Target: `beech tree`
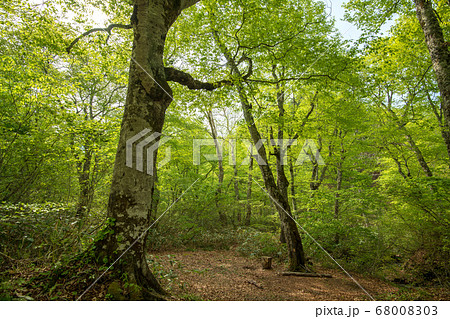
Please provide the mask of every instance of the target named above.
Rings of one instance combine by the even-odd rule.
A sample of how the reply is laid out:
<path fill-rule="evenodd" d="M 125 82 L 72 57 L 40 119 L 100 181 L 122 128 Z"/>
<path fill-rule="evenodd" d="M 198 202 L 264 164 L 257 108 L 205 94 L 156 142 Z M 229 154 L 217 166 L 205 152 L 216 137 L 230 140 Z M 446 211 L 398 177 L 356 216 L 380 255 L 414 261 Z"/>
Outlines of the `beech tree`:
<path fill-rule="evenodd" d="M 165 41 L 170 28 L 182 12 L 200 0 L 165 0 L 135 0 L 133 4 L 133 11 L 130 22 L 133 33 L 133 41 L 126 100 L 115 161 L 107 212 L 109 224 L 105 232 L 105 237 L 95 243 L 95 256 L 99 260 L 112 262 L 121 256 L 117 267 L 120 272 L 127 274 L 128 281 L 140 288 L 138 298 L 151 299 L 159 299 L 158 294 L 165 293 L 149 269 L 146 260 L 144 250 L 147 232 L 151 221 L 152 199 L 156 175 L 147 174 L 126 166 L 127 141 L 144 130 L 151 134 L 162 132 L 166 111 L 172 101 L 172 90 L 167 82 L 177 82 L 191 89 L 213 90 L 229 82 L 208 83 L 196 80 L 186 73 L 173 68 L 168 68 L 163 64 Z M 157 169 L 156 165 L 157 151 L 154 152 L 153 173 Z M 126 25 L 116 24 L 112 27 L 130 28 Z M 158 143 L 158 139 L 152 143 Z"/>
<path fill-rule="evenodd" d="M 300 3 L 287 1 L 282 5 L 275 1 L 255 2 L 250 5 L 233 6 L 228 0 L 208 5 L 208 13 L 202 21 L 210 21 L 204 26 L 210 29 L 221 56 L 226 60 L 241 106 L 247 128 L 255 148 L 257 163 L 261 172 L 266 190 L 274 204 L 281 222 L 281 241 L 286 242 L 289 258 L 288 270 L 299 271 L 307 269 L 305 254 L 301 237 L 289 203 L 288 188 L 289 182 L 284 169 L 284 145 L 279 145 L 285 139 L 296 140 L 300 135 L 303 125 L 291 128 L 291 135 L 285 134 L 289 127 L 286 105 L 292 92 L 288 92 L 289 82 L 315 80 L 323 78 L 333 78 L 339 71 L 339 59 L 336 55 L 333 64 L 337 67 L 333 71 L 313 66 L 315 57 L 310 59 L 310 48 L 325 47 L 324 42 L 330 47 L 331 52 L 323 52 L 324 60 L 328 60 L 328 54 L 336 54 L 335 45 L 340 41 L 323 41 L 323 36 L 331 34 L 331 25 L 327 22 L 323 6 L 307 1 Z M 262 143 L 264 130 L 258 122 L 255 112 L 271 94 L 270 103 L 275 109 L 276 126 L 266 127 L 266 134 L 273 145 L 272 152 Z M 261 21 L 268 21 L 272 19 L 278 22 L 266 27 L 265 36 L 253 32 L 247 28 L 258 26 Z M 274 171 L 268 158 L 274 154 L 276 161 Z M 309 111 L 303 119 L 295 119 L 304 124 L 313 110 Z M 291 51 L 293 47 L 298 48 L 295 53 Z M 259 94 L 262 103 L 256 101 Z"/>
<path fill-rule="evenodd" d="M 151 223 L 152 199 L 155 189 L 157 150 L 154 154 L 153 169 L 154 174 L 146 174 L 126 165 L 127 141 L 146 131 L 148 135 L 162 133 L 166 111 L 172 101 L 172 89 L 167 82 L 176 82 L 193 90 L 206 90 L 211 91 L 225 85 L 233 85 L 237 89 L 246 121 L 254 144 L 260 145 L 261 136 L 256 126 L 249 101 L 242 83 L 252 75 L 252 60 L 243 55 L 240 61 L 236 61 L 221 38 L 214 25 L 211 30 L 219 51 L 224 55 L 233 79 L 214 82 L 204 82 L 195 79 L 186 72 L 164 65 L 164 52 L 166 38 L 171 27 L 183 11 L 192 6 L 199 1 L 165 1 L 159 0 L 147 1 L 135 0 L 133 4 L 133 11 L 129 25 L 115 23 L 104 29 L 94 29 L 84 32 L 83 37 L 95 31 L 111 32 L 113 28 L 133 29 L 133 40 L 127 94 L 116 156 L 107 212 L 109 220 L 108 229 L 104 230 L 106 235 L 94 245 L 97 259 L 113 261 L 120 257 L 118 265 L 120 271 L 127 274 L 129 282 L 133 283 L 142 288 L 142 293 L 145 298 L 157 298 L 158 293 L 164 292 L 148 268 L 144 252 L 146 233 Z M 291 213 L 287 192 L 287 180 L 279 158 L 277 166 L 278 186 L 268 165 L 260 165 L 266 188 L 273 199 L 279 212 L 283 232 L 288 245 L 290 270 L 298 270 L 305 269 L 305 257 L 300 235 Z M 323 6 L 315 6 L 308 14 L 308 18 L 304 19 L 301 15 L 296 15 L 303 26 L 299 29 L 291 20 L 292 26 L 284 33 L 282 24 L 288 22 L 288 16 L 295 17 L 295 11 L 284 17 L 275 26 L 282 38 L 274 41 L 273 47 L 283 43 L 282 51 L 290 52 L 285 43 L 297 38 L 306 30 L 312 31 L 311 27 L 323 23 Z M 261 163 L 268 163 L 265 147 L 256 147 Z M 245 76 L 237 65 L 245 61 L 250 64 L 248 72 Z M 217 13 L 209 11 L 209 23 L 213 22 Z M 269 47 L 272 45 L 261 42 L 252 48 Z M 284 10 L 286 14 L 297 7 L 288 5 Z M 68 50 L 72 48 L 80 38 L 80 36 L 69 45 Z M 258 4 L 252 4 L 247 12 L 258 8 Z M 280 103 L 279 108 L 282 116 L 284 106 Z M 245 23 L 245 6 L 241 28 Z M 321 74 L 309 76 L 305 78 L 326 76 Z M 277 136 L 283 138 L 281 127 Z M 276 83 L 286 80 L 275 78 Z M 277 98 L 279 101 L 282 93 L 278 92 Z M 251 44 L 254 40 L 250 38 L 247 42 Z M 208 2 L 205 9 L 212 6 Z M 149 146 L 158 142 L 157 138 Z M 257 15 L 252 15 L 251 20 L 255 19 Z"/>
<path fill-rule="evenodd" d="M 405 17 L 415 14 L 422 30 L 424 40 L 430 56 L 440 94 L 440 102 L 443 116 L 442 121 L 443 130 L 442 134 L 447 144 L 447 149 L 450 150 L 448 139 L 448 135 L 450 131 L 450 56 L 449 43 L 444 36 L 444 28 L 448 25 L 442 22 L 448 20 L 448 9 L 449 5 L 448 1 L 417 0 L 411 1 L 376 0 L 377 1 L 357 0 L 350 0 L 346 6 L 353 14 L 347 13 L 347 17 L 349 21 L 357 23 L 360 28 L 365 29 L 367 35 L 379 30 L 381 26 L 396 14 Z M 381 10 L 384 14 L 378 14 Z"/>

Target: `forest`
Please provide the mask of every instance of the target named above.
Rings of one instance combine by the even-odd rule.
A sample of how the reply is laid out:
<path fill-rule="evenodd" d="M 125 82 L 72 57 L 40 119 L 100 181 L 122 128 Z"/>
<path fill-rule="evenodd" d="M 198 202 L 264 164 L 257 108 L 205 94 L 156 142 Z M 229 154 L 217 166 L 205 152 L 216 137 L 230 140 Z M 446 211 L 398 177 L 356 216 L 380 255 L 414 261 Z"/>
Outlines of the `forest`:
<path fill-rule="evenodd" d="M 299 0 L 1 0 L 0 11 L 0 300 L 188 300 L 450 300 L 450 2 L 442 0 L 346 0 L 341 10 L 339 1 Z M 337 10 L 345 11 L 344 19 L 359 35 L 352 39 L 338 25 Z"/>

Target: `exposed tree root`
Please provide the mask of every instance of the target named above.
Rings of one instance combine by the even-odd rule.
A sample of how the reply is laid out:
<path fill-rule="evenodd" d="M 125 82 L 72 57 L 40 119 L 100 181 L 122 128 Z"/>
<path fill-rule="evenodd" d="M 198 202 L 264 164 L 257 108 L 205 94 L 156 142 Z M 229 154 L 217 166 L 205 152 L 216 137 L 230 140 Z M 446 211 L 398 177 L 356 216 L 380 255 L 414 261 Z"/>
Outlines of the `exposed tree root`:
<path fill-rule="evenodd" d="M 128 263 L 119 262 L 102 275 L 109 266 L 109 263 L 99 262 L 94 256 L 93 250 L 88 250 L 74 257 L 62 265 L 31 279 L 28 286 L 34 288 L 37 294 L 32 297 L 38 300 L 153 300 L 166 300 L 168 294 L 159 285 L 147 267 L 142 267 L 142 269 L 135 267 L 130 268 Z"/>

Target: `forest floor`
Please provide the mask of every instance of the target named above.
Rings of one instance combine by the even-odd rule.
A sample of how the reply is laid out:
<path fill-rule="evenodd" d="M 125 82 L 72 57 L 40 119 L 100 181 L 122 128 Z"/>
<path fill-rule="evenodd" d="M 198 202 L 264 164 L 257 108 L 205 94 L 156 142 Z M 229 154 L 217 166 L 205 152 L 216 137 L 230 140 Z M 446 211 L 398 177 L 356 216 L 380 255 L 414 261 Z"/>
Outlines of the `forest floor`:
<path fill-rule="evenodd" d="M 164 272 L 164 278 L 163 283 L 172 295 L 172 300 L 286 300 L 299 301 L 306 300 L 310 301 L 333 300 L 370 300 L 361 288 L 345 274 L 340 269 L 324 269 L 320 267 L 314 267 L 316 272 L 322 274 L 331 274 L 332 278 L 281 276 L 280 272 L 284 271 L 285 266 L 274 260 L 272 270 L 263 270 L 259 259 L 244 257 L 233 251 L 185 251 L 183 252 L 168 252 L 153 255 L 152 259 Z M 448 300 L 450 292 L 437 288 L 423 289 L 398 287 L 379 279 L 352 273 L 353 277 L 377 300 L 409 300 L 413 299 L 424 300 Z"/>
<path fill-rule="evenodd" d="M 272 262 L 273 270 L 262 270 L 260 259 L 242 256 L 234 250 L 219 250 L 211 251 L 197 250 L 195 251 L 179 251 L 151 252 L 146 256 L 151 269 L 169 295 L 168 300 L 216 300 L 269 301 L 286 300 L 297 301 L 370 300 L 363 290 L 350 278 L 338 268 L 332 269 L 315 265 L 311 266 L 316 273 L 332 275 L 333 278 L 284 276 L 279 274 L 285 270 L 285 265 L 276 260 Z M 76 277 L 64 281 L 59 287 L 60 291 L 51 293 L 43 292 L 38 283 L 28 281 L 45 271 L 49 271 L 51 267 L 38 268 L 19 263 L 15 267 L 3 273 L 4 280 L 0 280 L 0 300 L 73 300 L 84 286 L 88 286 L 90 280 L 82 282 Z M 442 287 L 421 287 L 409 285 L 400 285 L 365 274 L 350 272 L 354 279 L 376 300 L 450 300 L 450 291 Z M 106 300 L 107 285 L 99 282 L 89 291 L 84 300 Z"/>

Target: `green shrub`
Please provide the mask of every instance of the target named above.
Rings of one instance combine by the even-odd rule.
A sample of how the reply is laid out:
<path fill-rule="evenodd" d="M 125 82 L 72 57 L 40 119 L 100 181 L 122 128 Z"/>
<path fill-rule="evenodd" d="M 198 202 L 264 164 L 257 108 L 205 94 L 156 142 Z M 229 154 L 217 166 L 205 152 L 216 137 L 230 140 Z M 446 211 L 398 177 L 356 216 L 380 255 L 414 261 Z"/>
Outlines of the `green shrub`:
<path fill-rule="evenodd" d="M 221 230 L 211 229 L 206 229 L 197 225 L 189 227 L 178 226 L 178 228 L 167 225 L 162 225 L 159 228 L 150 230 L 147 244 L 150 251 L 164 251 L 184 249 L 223 250 L 228 250 L 237 245 L 242 241 L 241 233 L 237 230 L 232 228 L 225 228 Z"/>
<path fill-rule="evenodd" d="M 49 261 L 53 263 L 57 262 L 63 255 L 68 255 L 76 253 L 84 249 L 88 243 L 93 237 L 99 221 L 88 220 L 87 218 L 83 220 L 77 217 L 74 209 L 65 205 L 52 203 L 38 204 L 8 204 L 4 203 L 0 205 L 0 246 L 4 247 L 2 253 L 10 258 L 14 260 L 19 260 L 28 259 L 42 262 Z"/>
<path fill-rule="evenodd" d="M 248 229 L 241 229 L 242 235 L 244 239 L 242 243 L 237 247 L 237 251 L 241 254 L 245 256 L 255 257 L 268 256 L 281 260 L 285 260 L 287 257 L 287 250 L 285 244 L 281 244 L 279 240 L 279 236 L 272 233 L 264 232 Z"/>

